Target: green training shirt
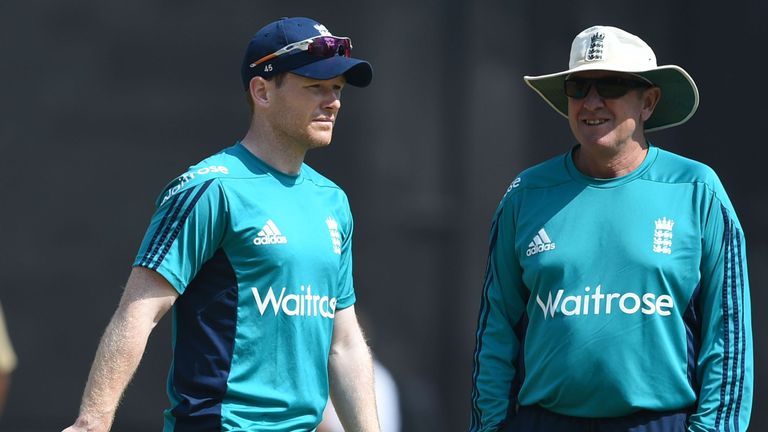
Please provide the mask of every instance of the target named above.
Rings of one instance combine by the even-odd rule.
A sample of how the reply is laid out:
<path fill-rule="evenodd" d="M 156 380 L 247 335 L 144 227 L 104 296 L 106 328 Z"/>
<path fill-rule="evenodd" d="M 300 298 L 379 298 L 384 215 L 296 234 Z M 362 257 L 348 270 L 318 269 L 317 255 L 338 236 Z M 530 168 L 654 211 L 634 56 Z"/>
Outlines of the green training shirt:
<path fill-rule="evenodd" d="M 606 180 L 586 177 L 574 167 L 571 152 L 526 170 L 512 183 L 494 215 L 490 238 L 490 254 L 481 303 L 474 360 L 471 431 L 496 431 L 515 410 L 515 404 L 540 406 L 557 413 L 580 417 L 618 417 L 643 409 L 664 411 L 692 408 L 689 431 L 745 430 L 752 405 L 752 355 L 749 292 L 744 234 L 733 208 L 716 174 L 705 165 L 651 146 L 642 164 L 627 176 Z"/>
<path fill-rule="evenodd" d="M 173 308 L 173 359 L 167 386 L 171 407 L 165 411 L 165 431 L 280 431 L 313 430 L 320 421 L 328 396 L 327 364 L 335 313 L 355 302 L 352 278 L 351 242 L 353 226 L 348 202 L 343 190 L 304 164 L 297 176 L 283 175 L 253 155 L 239 143 L 198 163 L 168 185 L 159 198 L 155 212 L 134 264 L 154 270 L 166 278 L 180 295 Z"/>

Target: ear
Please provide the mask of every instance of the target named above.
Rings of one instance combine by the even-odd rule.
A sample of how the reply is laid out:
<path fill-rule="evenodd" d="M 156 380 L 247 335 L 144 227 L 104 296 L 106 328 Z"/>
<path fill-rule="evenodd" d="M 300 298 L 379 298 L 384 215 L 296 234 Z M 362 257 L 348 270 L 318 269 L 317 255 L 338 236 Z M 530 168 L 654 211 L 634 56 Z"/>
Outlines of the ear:
<path fill-rule="evenodd" d="M 252 78 L 249 84 L 249 89 L 250 97 L 255 107 L 256 106 L 264 106 L 269 104 L 270 100 L 269 82 L 262 77 L 258 76 Z"/>
<path fill-rule="evenodd" d="M 643 105 L 641 115 L 643 122 L 647 121 L 651 116 L 655 108 L 661 97 L 661 89 L 656 86 L 644 90 L 642 100 Z"/>

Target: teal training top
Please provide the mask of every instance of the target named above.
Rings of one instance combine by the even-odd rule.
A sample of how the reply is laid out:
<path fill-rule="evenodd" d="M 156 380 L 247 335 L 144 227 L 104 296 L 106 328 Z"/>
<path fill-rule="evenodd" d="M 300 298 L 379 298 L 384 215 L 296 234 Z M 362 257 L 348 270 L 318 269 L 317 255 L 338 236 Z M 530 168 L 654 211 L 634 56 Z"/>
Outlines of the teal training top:
<path fill-rule="evenodd" d="M 173 359 L 166 388 L 172 405 L 165 412 L 165 431 L 281 431 L 314 430 L 320 421 L 328 396 L 327 366 L 335 311 L 351 306 L 355 300 L 352 279 L 351 243 L 353 226 L 348 202 L 343 190 L 304 164 L 296 177 L 277 172 L 238 143 L 198 163 L 167 186 L 158 199 L 156 210 L 134 264 L 159 272 L 180 294 L 173 308 Z"/>
<path fill-rule="evenodd" d="M 482 296 L 474 358 L 471 431 L 496 431 L 515 413 L 516 405 L 537 405 L 563 415 L 592 418 L 625 416 L 639 410 L 676 410 L 690 408 L 689 431 L 744 431 L 748 424 L 752 399 L 752 334 L 744 236 L 736 214 L 716 174 L 705 165 L 651 146 L 642 164 L 628 175 L 612 179 L 596 179 L 582 175 L 574 166 L 571 152 L 526 170 L 513 181 L 495 213 L 491 229 L 489 259 Z"/>

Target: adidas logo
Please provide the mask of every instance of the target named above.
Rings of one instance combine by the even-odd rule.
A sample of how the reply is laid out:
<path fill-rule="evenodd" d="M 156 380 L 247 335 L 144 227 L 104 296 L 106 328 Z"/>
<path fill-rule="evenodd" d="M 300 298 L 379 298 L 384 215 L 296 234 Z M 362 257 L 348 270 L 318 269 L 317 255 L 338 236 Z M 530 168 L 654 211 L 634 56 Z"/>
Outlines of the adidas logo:
<path fill-rule="evenodd" d="M 554 250 L 556 248 L 556 244 L 553 242 L 551 240 L 544 229 L 542 227 L 534 237 L 532 242 L 529 243 L 528 248 L 526 255 L 529 257 L 538 253 Z"/>
<path fill-rule="evenodd" d="M 282 234 L 273 221 L 269 219 L 253 241 L 254 245 L 282 244 L 287 244 L 287 238 Z"/>

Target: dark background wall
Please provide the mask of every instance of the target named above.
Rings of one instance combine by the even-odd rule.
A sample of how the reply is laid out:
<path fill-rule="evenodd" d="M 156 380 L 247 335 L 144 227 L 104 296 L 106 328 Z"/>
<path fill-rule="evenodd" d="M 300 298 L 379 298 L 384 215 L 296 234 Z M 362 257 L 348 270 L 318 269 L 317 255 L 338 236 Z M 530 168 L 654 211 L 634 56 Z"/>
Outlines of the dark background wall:
<path fill-rule="evenodd" d="M 571 39 L 590 24 L 616 25 L 642 37 L 653 47 L 661 64 L 679 64 L 692 74 L 702 91 L 699 111 L 687 124 L 649 136 L 656 145 L 708 163 L 719 173 L 745 227 L 748 243 L 755 341 L 756 391 L 752 430 L 763 430 L 768 423 L 766 318 L 761 312 L 767 301 L 768 207 L 762 182 L 767 107 L 763 73 L 767 3 L 741 0 L 708 4 L 691 1 L 611 2 L 460 0 L 320 2 L 199 1 L 7 1 L 0 2 L 0 181 L 0 295 L 20 361 L 0 430 L 24 432 L 59 430 L 73 420 L 98 339 L 112 313 L 161 187 L 191 164 L 243 136 L 249 116 L 239 80 L 239 61 L 249 37 L 261 26 L 280 16 L 311 15 L 336 34 L 353 36 L 355 55 L 370 60 L 376 69 L 373 85 L 366 89 L 347 88 L 332 148 L 311 154 L 308 161 L 347 190 L 356 217 L 355 270 L 359 310 L 366 315 L 375 354 L 389 367 L 400 385 L 406 431 L 458 431 L 466 429 L 474 332 L 491 214 L 510 181 L 522 168 L 565 151 L 573 142 L 566 122 L 524 85 L 521 77 L 565 70 Z M 153 334 L 145 357 L 118 413 L 114 431 L 159 430 L 165 405 L 164 380 L 170 352 L 168 319 Z"/>

